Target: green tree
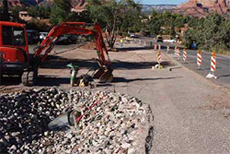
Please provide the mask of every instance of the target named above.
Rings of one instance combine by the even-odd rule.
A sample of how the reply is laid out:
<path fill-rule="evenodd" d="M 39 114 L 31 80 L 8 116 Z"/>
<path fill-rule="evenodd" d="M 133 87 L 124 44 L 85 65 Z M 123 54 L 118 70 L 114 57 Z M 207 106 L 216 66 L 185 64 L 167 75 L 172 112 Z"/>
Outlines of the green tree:
<path fill-rule="evenodd" d="M 216 50 L 221 49 L 219 50 L 230 48 L 230 24 L 230 20 L 224 17 L 219 15 L 215 12 L 210 14 L 205 18 L 197 19 L 198 18 L 191 19 L 191 21 L 189 24 L 190 28 L 186 33 L 186 44 L 189 48 L 190 47 L 192 42 L 196 42 L 197 43 L 199 48 L 210 50 Z"/>
<path fill-rule="evenodd" d="M 88 10 L 90 14 L 90 19 L 91 17 L 94 22 L 99 22 L 102 27 L 105 27 L 106 31 L 106 39 L 108 43 L 109 47 L 113 48 L 116 39 L 115 35 L 117 31 L 121 31 L 120 32 L 129 30 L 133 29 L 135 30 L 140 29 L 139 24 L 141 20 L 138 18 L 140 18 L 139 13 L 140 15 L 141 6 L 133 1 L 134 0 L 118 0 L 120 1 L 114 0 L 89 0 L 87 10 Z"/>
<path fill-rule="evenodd" d="M 61 0 L 54 0 L 53 3 L 53 7 L 52 5 L 51 11 L 50 22 L 55 25 L 59 24 L 64 21 L 68 21 L 70 17 L 71 11 L 71 1 Z"/>
<path fill-rule="evenodd" d="M 16 22 L 22 22 L 19 16 L 19 12 L 23 10 L 24 9 L 18 6 L 14 6 L 16 7 L 11 7 L 10 10 L 12 11 L 11 16 L 11 21 Z"/>

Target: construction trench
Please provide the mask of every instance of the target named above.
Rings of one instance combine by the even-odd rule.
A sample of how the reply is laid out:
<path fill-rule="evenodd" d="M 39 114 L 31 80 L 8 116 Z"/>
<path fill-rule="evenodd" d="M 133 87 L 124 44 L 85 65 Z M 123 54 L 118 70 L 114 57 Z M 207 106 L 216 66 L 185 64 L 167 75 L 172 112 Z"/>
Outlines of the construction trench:
<path fill-rule="evenodd" d="M 136 98 L 116 93 L 101 91 L 96 92 L 72 90 L 64 90 L 53 88 L 42 88 L 27 90 L 20 93 L 11 93 L 0 96 L 0 144 L 1 153 L 23 154 L 42 153 L 92 153 L 126 153 L 130 154 L 139 153 L 148 153 L 151 148 L 153 126 L 150 125 L 150 122 L 153 118 L 150 107 Z"/>

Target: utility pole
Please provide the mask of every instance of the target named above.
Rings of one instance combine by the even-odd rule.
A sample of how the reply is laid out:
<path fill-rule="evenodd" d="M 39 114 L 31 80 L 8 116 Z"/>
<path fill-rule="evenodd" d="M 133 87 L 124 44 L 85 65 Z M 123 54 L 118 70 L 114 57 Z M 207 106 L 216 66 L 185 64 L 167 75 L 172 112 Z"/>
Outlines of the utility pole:
<path fill-rule="evenodd" d="M 1 19 L 1 20 L 5 21 L 9 21 L 9 17 L 8 6 L 8 0 L 3 0 L 3 15 Z"/>

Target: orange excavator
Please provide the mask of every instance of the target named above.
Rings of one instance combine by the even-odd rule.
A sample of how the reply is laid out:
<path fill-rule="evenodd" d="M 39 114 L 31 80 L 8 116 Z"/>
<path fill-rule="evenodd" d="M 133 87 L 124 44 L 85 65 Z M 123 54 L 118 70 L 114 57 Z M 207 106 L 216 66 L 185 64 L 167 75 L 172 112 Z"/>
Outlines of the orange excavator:
<path fill-rule="evenodd" d="M 21 75 L 22 83 L 26 86 L 33 86 L 37 82 L 38 74 L 38 70 L 40 66 L 45 60 L 53 48 L 58 37 L 64 34 L 73 34 L 90 35 L 94 36 L 98 55 L 98 60 L 99 68 L 96 72 L 93 77 L 100 80 L 102 82 L 111 82 L 113 78 L 112 72 L 113 72 L 108 52 L 105 44 L 103 40 L 102 31 L 99 24 L 95 23 L 93 26 L 93 29 L 86 28 L 89 24 L 82 22 L 64 22 L 61 24 L 52 28 L 45 39 L 41 43 L 38 47 L 34 48 L 34 52 L 31 56 L 29 53 L 28 46 L 28 40 L 25 25 L 23 24 L 12 22 L 0 21 L 0 77 L 5 74 L 14 75 Z"/>

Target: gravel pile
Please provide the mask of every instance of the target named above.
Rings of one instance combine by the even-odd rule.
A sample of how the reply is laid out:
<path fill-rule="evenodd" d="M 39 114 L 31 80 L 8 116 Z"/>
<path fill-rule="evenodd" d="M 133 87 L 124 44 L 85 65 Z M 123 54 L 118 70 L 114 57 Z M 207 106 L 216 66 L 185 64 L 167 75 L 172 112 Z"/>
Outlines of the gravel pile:
<path fill-rule="evenodd" d="M 99 91 L 95 93 L 88 91 L 77 91 L 73 90 L 67 91 L 52 88 L 50 89 L 46 89 L 32 90 L 0 96 L 0 153 L 17 153 L 21 154 L 44 153 L 50 154 L 55 153 L 59 154 L 72 153 L 126 153 L 130 154 L 139 153 L 144 153 L 146 150 L 146 139 L 151 140 L 151 138 L 146 138 L 149 134 L 150 125 L 149 124 L 151 117 L 147 105 L 135 98 L 127 95 Z M 81 112 L 83 116 L 81 120 L 73 126 L 69 126 L 60 130 L 50 130 L 47 125 L 54 119 L 60 115 L 71 110 L 76 110 Z M 90 110 L 87 109 L 97 102 L 99 103 Z"/>

